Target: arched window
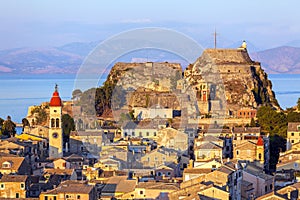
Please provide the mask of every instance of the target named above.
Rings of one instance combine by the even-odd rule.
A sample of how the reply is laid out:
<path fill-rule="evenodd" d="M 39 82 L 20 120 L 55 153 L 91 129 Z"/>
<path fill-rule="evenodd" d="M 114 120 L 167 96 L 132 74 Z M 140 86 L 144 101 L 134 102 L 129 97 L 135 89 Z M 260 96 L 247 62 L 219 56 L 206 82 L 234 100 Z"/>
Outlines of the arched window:
<path fill-rule="evenodd" d="M 60 119 L 56 118 L 56 127 L 59 128 L 60 127 L 59 124 L 59 120 Z"/>
<path fill-rule="evenodd" d="M 265 186 L 265 192 L 269 191 L 268 190 L 267 186 Z"/>
<path fill-rule="evenodd" d="M 53 117 L 51 120 L 51 126 L 52 128 L 55 127 L 55 119 Z"/>
<path fill-rule="evenodd" d="M 259 160 L 261 160 L 262 156 L 262 154 L 260 152 L 258 156 Z"/>

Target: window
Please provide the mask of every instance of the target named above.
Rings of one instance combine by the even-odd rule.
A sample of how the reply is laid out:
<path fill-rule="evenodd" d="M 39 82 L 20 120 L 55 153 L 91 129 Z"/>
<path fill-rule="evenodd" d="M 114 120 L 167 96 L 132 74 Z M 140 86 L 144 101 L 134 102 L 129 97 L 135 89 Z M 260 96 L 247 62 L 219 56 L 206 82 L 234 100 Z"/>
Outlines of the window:
<path fill-rule="evenodd" d="M 291 140 L 291 143 L 294 143 L 294 140 Z"/>
<path fill-rule="evenodd" d="M 171 174 L 171 172 L 167 172 L 167 175 L 170 176 Z"/>
<path fill-rule="evenodd" d="M 135 132 L 132 132 L 132 136 L 135 136 Z"/>
<path fill-rule="evenodd" d="M 57 111 L 58 110 L 54 110 L 55 114 Z"/>
<path fill-rule="evenodd" d="M 52 128 L 55 127 L 55 119 L 53 117 L 51 120 L 51 126 Z"/>
<path fill-rule="evenodd" d="M 260 161 L 262 159 L 262 155 L 263 154 L 259 153 L 258 158 Z"/>
<path fill-rule="evenodd" d="M 291 133 L 291 136 L 294 136 L 294 133 Z"/>
<path fill-rule="evenodd" d="M 216 169 L 216 165 L 212 165 L 212 169 Z"/>
<path fill-rule="evenodd" d="M 142 190 L 138 193 L 141 195 L 143 195 L 143 191 Z"/>
<path fill-rule="evenodd" d="M 25 184 L 23 183 L 21 183 L 21 189 L 24 189 L 25 188 Z"/>
<path fill-rule="evenodd" d="M 77 199 L 80 199 L 80 195 L 77 195 Z"/>
<path fill-rule="evenodd" d="M 60 119 L 56 118 L 56 128 L 57 128 L 61 127 L 59 125 L 59 120 Z"/>
<path fill-rule="evenodd" d="M 146 136 L 149 136 L 149 132 L 146 132 Z"/>
<path fill-rule="evenodd" d="M 142 132 L 139 132 L 139 136 L 143 137 L 142 136 Z"/>
<path fill-rule="evenodd" d="M 154 136 L 156 136 L 156 132 L 154 132 Z"/>
<path fill-rule="evenodd" d="M 163 173 L 159 172 L 158 171 L 157 176 L 161 176 L 162 174 Z"/>
<path fill-rule="evenodd" d="M 265 192 L 267 192 L 267 186 L 265 186 Z"/>
<path fill-rule="evenodd" d="M 0 189 L 4 189 L 5 188 L 5 184 L 3 183 L 0 184 Z"/>
<path fill-rule="evenodd" d="M 20 198 L 20 194 L 18 193 L 16 193 L 16 198 Z"/>
<path fill-rule="evenodd" d="M 273 190 L 273 186 L 274 185 L 270 184 L 270 190 Z"/>
<path fill-rule="evenodd" d="M 48 200 L 48 196 L 46 196 L 45 195 L 44 200 Z"/>
<path fill-rule="evenodd" d="M 6 161 L 2 163 L 2 168 L 10 168 L 11 167 L 11 163 L 7 161 Z"/>
<path fill-rule="evenodd" d="M 237 155 L 239 155 L 239 151 L 237 149 L 236 154 Z"/>

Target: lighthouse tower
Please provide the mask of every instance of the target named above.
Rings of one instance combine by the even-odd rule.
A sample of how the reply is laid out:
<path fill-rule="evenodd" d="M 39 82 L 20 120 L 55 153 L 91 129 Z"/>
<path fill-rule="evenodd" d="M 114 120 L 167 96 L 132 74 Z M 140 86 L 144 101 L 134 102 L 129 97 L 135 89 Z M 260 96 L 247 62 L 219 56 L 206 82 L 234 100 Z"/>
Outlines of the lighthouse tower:
<path fill-rule="evenodd" d="M 56 86 L 49 104 L 50 108 L 50 112 L 49 131 L 49 158 L 52 159 L 59 158 L 63 157 L 63 134 L 61 122 L 62 116 L 62 104 L 60 96 L 59 97 L 58 88 L 56 84 Z"/>

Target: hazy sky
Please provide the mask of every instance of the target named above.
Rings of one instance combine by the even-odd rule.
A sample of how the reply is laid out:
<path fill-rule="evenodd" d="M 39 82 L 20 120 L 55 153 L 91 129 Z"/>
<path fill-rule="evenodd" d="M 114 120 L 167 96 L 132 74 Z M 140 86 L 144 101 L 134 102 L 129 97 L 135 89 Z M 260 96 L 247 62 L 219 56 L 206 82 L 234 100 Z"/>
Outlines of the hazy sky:
<path fill-rule="evenodd" d="M 103 40 L 112 35 L 132 28 L 153 27 L 165 27 L 180 31 L 190 36 L 206 46 L 213 45 L 213 38 L 212 34 L 216 28 L 219 35 L 218 39 L 220 45 L 228 45 L 245 39 L 249 41 L 259 48 L 267 48 L 279 46 L 295 40 L 300 40 L 300 14 L 299 9 L 300 5 L 300 1 L 294 0 L 289 1 L 275 0 L 249 0 L 245 1 L 229 0 L 201 1 L 197 0 L 193 1 L 176 1 L 158 0 L 144 1 L 140 0 L 98 1 L 89 0 L 85 1 L 69 0 L 28 0 L 24 1 L 14 0 L 1 0 L 0 5 L 0 19 L 1 23 L 0 28 L 0 49 L 20 47 L 30 47 L 57 46 L 72 42 L 86 42 Z"/>

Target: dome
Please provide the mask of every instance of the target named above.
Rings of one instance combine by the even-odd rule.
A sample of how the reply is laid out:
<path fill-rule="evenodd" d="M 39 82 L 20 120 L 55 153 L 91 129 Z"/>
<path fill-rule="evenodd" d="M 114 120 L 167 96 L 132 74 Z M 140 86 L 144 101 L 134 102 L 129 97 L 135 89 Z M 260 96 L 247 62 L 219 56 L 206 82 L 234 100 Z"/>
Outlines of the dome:
<path fill-rule="evenodd" d="M 257 146 L 264 146 L 264 142 L 262 137 L 260 135 L 259 139 L 258 137 Z"/>
<path fill-rule="evenodd" d="M 61 97 L 60 99 L 59 94 L 57 90 L 54 91 L 56 92 L 54 92 L 50 101 L 50 106 L 62 106 Z"/>

